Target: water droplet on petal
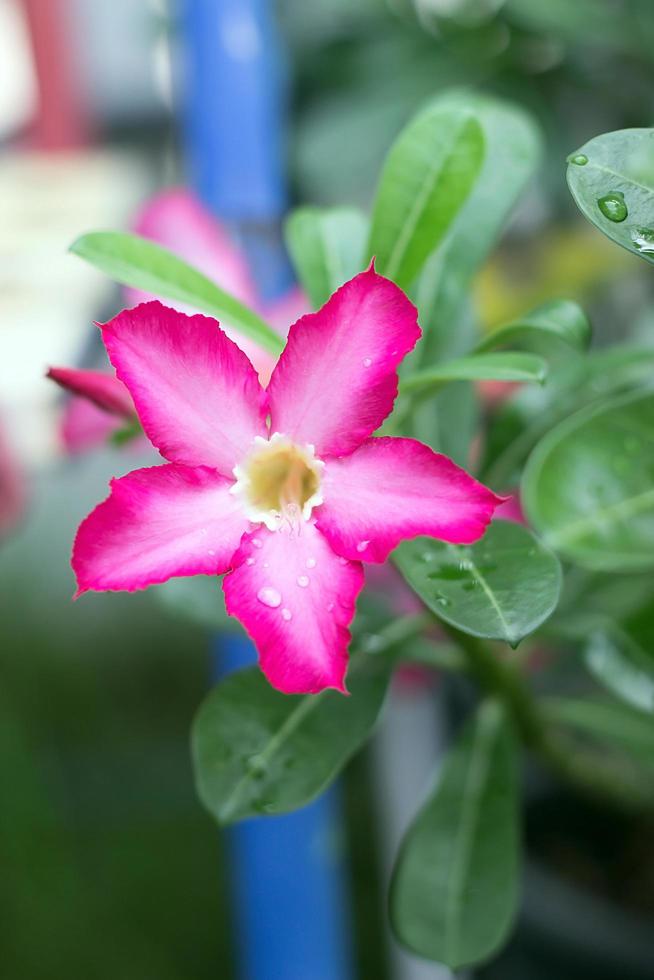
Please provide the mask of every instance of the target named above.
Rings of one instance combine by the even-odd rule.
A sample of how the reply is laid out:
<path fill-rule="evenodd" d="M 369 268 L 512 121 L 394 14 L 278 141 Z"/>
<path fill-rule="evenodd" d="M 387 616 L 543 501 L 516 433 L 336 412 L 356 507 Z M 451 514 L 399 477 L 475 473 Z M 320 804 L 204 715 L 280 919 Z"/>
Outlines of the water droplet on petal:
<path fill-rule="evenodd" d="M 306 588 L 310 584 L 310 580 L 308 576 L 302 575 L 297 578 L 297 583 L 299 587 Z"/>
<path fill-rule="evenodd" d="M 640 251 L 646 253 L 654 253 L 654 230 L 647 228 L 636 228 L 631 231 L 631 238 L 636 248 Z"/>
<path fill-rule="evenodd" d="M 338 563 L 344 566 L 348 564 L 348 560 L 345 558 L 339 555 L 338 559 Z"/>
<path fill-rule="evenodd" d="M 284 620 L 288 622 L 292 619 L 292 611 L 285 607 L 281 609 L 281 615 Z"/>
<path fill-rule="evenodd" d="M 363 363 L 364 367 L 369 368 L 372 364 L 372 358 L 368 357 L 367 357 L 363 359 Z"/>
<path fill-rule="evenodd" d="M 215 556 L 216 553 L 215 550 L 210 549 L 209 551 L 208 549 L 208 555 L 211 556 Z"/>
<path fill-rule="evenodd" d="M 597 204 L 602 214 L 608 219 L 617 223 L 624 221 L 628 215 L 628 209 L 624 199 L 624 194 L 618 191 L 614 191 L 598 199 Z"/>
<path fill-rule="evenodd" d="M 306 567 L 310 569 L 315 568 L 317 563 L 315 558 L 311 557 L 307 559 L 306 563 Z"/>
<path fill-rule="evenodd" d="M 246 562 L 245 562 L 247 566 L 253 566 L 255 563 L 255 559 L 251 556 L 246 559 Z"/>
<path fill-rule="evenodd" d="M 567 157 L 567 162 L 579 166 L 585 166 L 588 162 L 588 158 L 585 154 L 581 153 L 572 154 Z"/>
<path fill-rule="evenodd" d="M 282 600 L 279 592 L 271 586 L 263 586 L 257 594 L 258 600 L 267 607 L 276 608 L 280 605 Z"/>
<path fill-rule="evenodd" d="M 266 561 L 262 563 L 264 568 L 269 568 L 269 562 Z"/>
<path fill-rule="evenodd" d="M 260 538 L 254 537 L 252 540 L 252 545 L 256 548 L 260 549 L 263 545 L 263 543 Z"/>
<path fill-rule="evenodd" d="M 361 553 L 365 551 L 370 544 L 370 540 L 363 540 L 357 544 L 356 548 L 357 552 Z"/>

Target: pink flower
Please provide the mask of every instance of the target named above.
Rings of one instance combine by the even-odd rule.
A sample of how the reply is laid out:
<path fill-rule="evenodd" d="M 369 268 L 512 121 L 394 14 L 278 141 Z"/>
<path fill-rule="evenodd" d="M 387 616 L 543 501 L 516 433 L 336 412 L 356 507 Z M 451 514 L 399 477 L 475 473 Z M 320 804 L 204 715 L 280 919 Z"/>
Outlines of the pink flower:
<path fill-rule="evenodd" d="M 256 310 L 281 336 L 285 336 L 289 324 L 307 310 L 307 301 L 301 290 L 294 287 L 277 300 L 267 303 L 258 295 L 243 254 L 232 242 L 226 230 L 204 207 L 193 194 L 182 188 L 170 188 L 152 197 L 138 213 L 133 224 L 134 231 L 177 254 L 242 302 Z M 102 444 L 135 417 L 134 408 L 124 386 L 114 376 L 106 372 L 52 368 L 47 375 L 73 394 L 66 407 L 61 428 L 62 440 L 67 453 L 76 454 Z M 246 353 L 255 367 L 263 384 L 269 380 L 275 361 L 273 356 L 223 322 L 223 329 Z M 134 305 L 157 297 L 135 289 L 125 289 L 127 304 Z M 197 312 L 189 307 L 171 302 L 172 307 L 188 313 Z"/>
<path fill-rule="evenodd" d="M 227 610 L 241 621 L 258 647 L 261 667 L 271 684 L 285 693 L 313 693 L 329 686 L 344 691 L 350 625 L 363 580 L 362 561 L 381 563 L 402 539 L 427 534 L 455 543 L 470 543 L 481 537 L 500 499 L 448 459 L 411 438 L 371 437 L 392 409 L 397 392 L 397 366 L 420 337 L 415 309 L 400 289 L 371 268 L 340 288 L 319 312 L 302 316 L 290 329 L 288 342 L 264 391 L 249 359 L 210 317 L 184 315 L 153 301 L 123 312 L 102 327 L 104 342 L 118 377 L 130 392 L 145 433 L 169 463 L 136 471 L 112 482 L 110 496 L 82 523 L 75 542 L 72 561 L 80 594 L 88 590 L 136 590 L 178 575 L 228 573 L 223 581 Z"/>

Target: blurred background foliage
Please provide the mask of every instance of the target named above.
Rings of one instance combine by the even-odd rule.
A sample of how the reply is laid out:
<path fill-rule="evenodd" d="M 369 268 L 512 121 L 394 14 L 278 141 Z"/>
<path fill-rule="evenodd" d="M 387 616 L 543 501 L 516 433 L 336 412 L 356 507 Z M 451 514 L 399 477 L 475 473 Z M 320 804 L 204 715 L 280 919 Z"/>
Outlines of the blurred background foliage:
<path fill-rule="evenodd" d="M 108 452 L 74 460 L 27 461 L 28 493 L 23 521 L 0 542 L 0 770 L 3 788 L 0 810 L 0 974 L 12 980 L 41 980 L 78 975 L 94 980 L 175 980 L 230 976 L 229 929 L 219 837 L 195 798 L 187 749 L 189 724 L 210 680 L 207 638 L 201 629 L 168 617 L 152 596 L 89 596 L 73 607 L 68 557 L 74 528 L 124 463 Z M 383 155 L 402 126 L 423 100 L 448 88 L 473 87 L 519 102 L 539 121 L 545 136 L 545 155 L 538 177 L 522 200 L 503 243 L 474 284 L 475 309 L 483 325 L 490 328 L 557 294 L 580 300 L 590 310 L 599 344 L 633 335 L 652 344 L 651 284 L 646 265 L 609 243 L 578 215 L 564 180 L 565 155 L 599 132 L 653 123 L 654 15 L 648 0 L 278 0 L 280 24 L 287 47 L 292 103 L 289 162 L 295 200 L 311 204 L 369 204 Z M 96 100 L 94 125 L 102 146 L 128 148 L 139 157 L 144 187 L 166 183 L 178 173 L 175 122 L 164 100 L 149 92 L 135 104 L 127 73 L 121 86 L 120 59 L 113 71 L 112 105 Z M 362 763 L 347 777 L 360 976 L 384 978 L 386 967 L 380 935 L 381 897 L 367 815 L 371 808 Z M 154 3 L 134 42 L 156 78 L 161 34 L 175 44 L 174 11 Z M 136 5 L 90 4 L 85 16 L 111 22 L 113 6 L 128 27 Z M 3 132 L 2 153 L 8 158 L 23 134 Z M 99 83 L 90 66 L 87 79 L 90 93 Z M 60 302 L 53 282 L 46 303 Z M 62 235 L 56 246 L 63 252 L 69 240 Z"/>

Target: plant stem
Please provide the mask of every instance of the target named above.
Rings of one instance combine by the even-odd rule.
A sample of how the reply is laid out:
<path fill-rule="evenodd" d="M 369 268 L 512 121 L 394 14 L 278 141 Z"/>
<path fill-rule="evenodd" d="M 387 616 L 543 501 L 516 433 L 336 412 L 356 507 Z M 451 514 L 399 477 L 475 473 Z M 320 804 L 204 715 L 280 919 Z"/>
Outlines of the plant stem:
<path fill-rule="evenodd" d="M 577 742 L 556 729 L 552 729 L 537 700 L 514 665 L 503 660 L 483 641 L 465 633 L 442 621 L 441 626 L 465 653 L 470 671 L 484 688 L 499 697 L 509 709 L 525 744 L 557 775 L 580 791 L 603 803 L 631 811 L 642 811 L 654 808 L 654 785 L 625 773 L 624 768 L 580 747 Z"/>

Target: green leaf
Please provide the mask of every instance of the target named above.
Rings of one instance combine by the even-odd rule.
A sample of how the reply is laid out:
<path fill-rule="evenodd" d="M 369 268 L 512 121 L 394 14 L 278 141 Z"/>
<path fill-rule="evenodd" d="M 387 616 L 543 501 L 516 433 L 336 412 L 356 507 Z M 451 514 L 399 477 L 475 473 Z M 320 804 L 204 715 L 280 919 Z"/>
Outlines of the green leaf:
<path fill-rule="evenodd" d="M 190 621 L 213 630 L 229 631 L 233 632 L 242 630 L 240 623 L 226 613 L 224 596 L 218 576 L 199 576 L 174 578 L 161 585 L 151 587 L 150 592 L 166 611 L 175 617 Z"/>
<path fill-rule="evenodd" d="M 543 304 L 524 316 L 498 328 L 485 336 L 477 345 L 476 351 L 485 351 L 517 342 L 542 341 L 554 339 L 562 341 L 567 346 L 580 351 L 587 349 L 591 339 L 591 326 L 584 312 L 578 304 L 570 300 L 562 299 Z"/>
<path fill-rule="evenodd" d="M 470 109 L 462 105 L 448 105 L 436 100 L 416 116 L 401 133 L 388 154 L 381 176 L 373 209 L 368 254 L 376 256 L 377 270 L 406 289 L 415 280 L 425 260 L 441 240 L 469 193 L 480 170 L 484 153 L 484 137 L 479 123 Z"/>
<path fill-rule="evenodd" d="M 619 245 L 650 262 L 654 262 L 654 128 L 615 131 L 595 137 L 570 156 L 567 171 L 568 185 L 577 205 L 588 220 Z"/>
<path fill-rule="evenodd" d="M 279 354 L 283 348 L 283 341 L 259 316 L 208 278 L 168 250 L 140 236 L 124 232 L 98 231 L 83 235 L 71 245 L 70 250 L 117 282 L 162 297 L 186 303 L 227 323 L 271 353 Z"/>
<path fill-rule="evenodd" d="M 631 754 L 635 757 L 650 764 L 654 763 L 654 728 L 651 715 L 634 710 L 617 702 L 603 702 L 577 698 L 549 697 L 540 700 L 541 708 L 552 722 L 569 726 L 594 740 L 605 741 Z"/>
<path fill-rule="evenodd" d="M 541 139 L 539 131 L 529 115 L 519 107 L 494 98 L 472 92 L 455 92 L 444 97 L 443 104 L 465 106 L 477 116 L 484 134 L 485 152 L 483 163 L 474 186 L 442 242 L 428 260 L 418 281 L 415 298 L 420 312 L 420 321 L 425 334 L 419 349 L 420 363 L 429 364 L 460 351 L 451 349 L 458 333 L 462 309 L 468 298 L 471 280 L 494 246 L 515 203 L 538 165 L 541 154 Z"/>
<path fill-rule="evenodd" d="M 537 446 L 528 461 L 522 480 L 522 498 L 531 522 L 549 545 L 580 566 L 602 570 L 628 571 L 654 567 L 654 394 L 637 392 L 583 409 L 551 430 Z"/>
<path fill-rule="evenodd" d="M 623 701 L 635 708 L 644 711 L 654 712 L 654 655 L 640 646 L 634 637 L 622 627 L 610 621 L 604 624 L 604 628 L 591 632 L 584 650 L 584 659 L 589 670 L 604 687 Z"/>
<path fill-rule="evenodd" d="M 449 382 L 464 380 L 492 380 L 512 382 L 534 382 L 542 384 L 545 380 L 547 373 L 547 362 L 542 358 L 533 354 L 509 351 L 504 352 L 473 355 L 456 359 L 413 374 L 402 381 L 400 390 L 402 394 L 417 393 L 428 393 L 441 387 Z"/>
<path fill-rule="evenodd" d="M 355 208 L 330 208 L 302 207 L 292 212 L 285 225 L 285 239 L 298 277 L 309 297 L 314 310 L 320 308 L 337 288 L 362 270 L 362 256 L 368 231 L 367 218 Z"/>
<path fill-rule="evenodd" d="M 474 636 L 505 641 L 514 646 L 540 626 L 553 612 L 558 601 L 561 585 L 561 570 L 558 560 L 529 530 L 515 523 L 494 521 L 480 542 L 468 547 L 451 545 L 432 539 L 423 538 L 403 543 L 394 554 L 394 559 L 406 580 L 426 605 L 440 618 L 461 630 Z"/>
<path fill-rule="evenodd" d="M 192 748 L 198 793 L 205 806 L 222 825 L 254 815 L 284 813 L 306 804 L 325 788 L 370 735 L 383 702 L 394 664 L 394 658 L 382 652 L 384 644 L 377 643 L 374 654 L 358 653 L 353 657 L 348 675 L 349 698 L 333 690 L 305 696 L 284 695 L 273 689 L 258 668 L 253 667 L 230 675 L 213 690 L 202 705 L 193 725 Z"/>
<path fill-rule="evenodd" d="M 519 856 L 517 748 L 511 728 L 499 703 L 485 702 L 445 760 L 438 784 L 409 829 L 402 846 L 391 885 L 390 911 L 393 927 L 398 940 L 419 955 L 456 969 L 478 962 L 497 950 L 508 936 L 516 910 L 518 894 Z"/>

